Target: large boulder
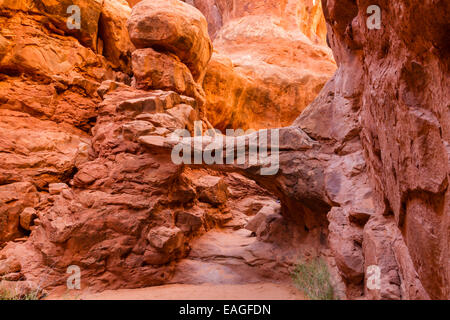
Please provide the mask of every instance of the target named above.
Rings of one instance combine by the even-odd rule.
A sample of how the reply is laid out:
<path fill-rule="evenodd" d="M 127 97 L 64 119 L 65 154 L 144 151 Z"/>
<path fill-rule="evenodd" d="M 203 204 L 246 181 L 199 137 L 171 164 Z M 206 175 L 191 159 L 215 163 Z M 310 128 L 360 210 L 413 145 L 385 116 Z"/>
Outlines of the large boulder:
<path fill-rule="evenodd" d="M 169 53 L 160 53 L 150 48 L 140 49 L 133 52 L 132 61 L 134 75 L 136 79 L 136 87 L 140 89 L 158 89 L 171 90 L 187 96 L 194 97 L 200 104 L 204 104 L 204 92 L 200 85 L 195 82 L 189 69 L 181 62 L 177 56 Z"/>
<path fill-rule="evenodd" d="M 153 48 L 162 51 L 171 52 L 180 58 L 188 67 L 196 81 L 202 78 L 206 66 L 210 59 L 212 52 L 212 45 L 208 34 L 206 21 L 202 13 L 193 7 L 178 0 L 147 0 L 139 3 L 134 7 L 128 25 L 129 32 L 131 40 L 137 48 Z"/>
<path fill-rule="evenodd" d="M 183 233 L 179 228 L 175 227 L 170 228 L 162 226 L 162 227 L 155 228 L 151 230 L 147 237 L 147 239 L 152 246 L 158 250 L 166 252 L 171 253 L 175 250 L 181 247 L 183 243 Z"/>
<path fill-rule="evenodd" d="M 64 0 L 60 1 L 46 0 L 20 0 L 16 1 L 1 1 L 2 10 L 12 12 L 27 12 L 33 15 L 39 15 L 44 18 L 44 23 L 52 27 L 53 30 L 74 36 L 82 42 L 82 44 L 95 50 L 97 46 L 98 28 L 98 22 L 101 15 L 103 1 L 99 0 Z M 80 28 L 68 28 L 68 18 L 77 11 L 69 10 L 71 6 L 77 6 L 80 10 Z"/>

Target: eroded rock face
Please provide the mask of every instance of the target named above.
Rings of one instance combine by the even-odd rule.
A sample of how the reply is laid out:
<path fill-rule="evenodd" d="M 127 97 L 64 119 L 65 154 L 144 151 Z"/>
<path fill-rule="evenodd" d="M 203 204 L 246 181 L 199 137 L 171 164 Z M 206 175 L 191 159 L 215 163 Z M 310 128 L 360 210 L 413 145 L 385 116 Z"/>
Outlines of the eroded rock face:
<path fill-rule="evenodd" d="M 136 87 L 140 89 L 160 89 L 171 90 L 189 96 L 194 97 L 199 101 L 205 101 L 205 93 L 199 84 L 195 82 L 191 73 L 185 64 L 182 63 L 177 56 L 169 53 L 160 53 L 150 48 L 140 49 L 133 52 L 133 60 L 132 58 L 134 76 L 136 80 Z"/>
<path fill-rule="evenodd" d="M 134 47 L 130 40 L 129 34 L 127 29 L 126 24 L 131 14 L 131 9 L 125 0 L 103 0 L 103 4 L 101 17 L 99 21 L 99 32 L 101 39 L 98 50 L 112 63 L 114 67 L 124 71 L 126 73 L 130 74 L 130 54 L 134 49 Z"/>
<path fill-rule="evenodd" d="M 49 184 L 50 195 L 38 206 L 39 221 L 26 243 L 9 242 L 4 249 L 5 256 L 16 257 L 27 280 L 34 282 L 44 281 L 45 287 L 63 284 L 66 278 L 66 270 L 69 265 L 78 265 L 82 271 L 82 277 L 92 290 L 127 287 L 139 287 L 161 284 L 169 281 L 175 271 L 176 261 L 188 255 L 190 241 L 213 227 L 220 226 L 239 218 L 237 214 L 231 213 L 232 203 L 253 194 L 257 191 L 270 200 L 268 193 L 242 178 L 236 182 L 198 169 L 194 171 L 172 161 L 171 150 L 163 143 L 174 130 L 193 126 L 191 117 L 181 110 L 191 109 L 195 113 L 196 104 L 194 99 L 181 96 L 173 92 L 159 90 L 143 91 L 119 83 L 115 89 L 104 92 L 104 100 L 99 106 L 99 115 L 93 133 L 89 159 L 78 166 L 78 170 L 69 184 Z M 228 186 L 233 190 L 238 183 L 250 193 L 244 196 L 230 193 Z M 18 208 L 10 214 L 18 220 Z M 48 278 L 42 280 L 41 273 L 50 272 Z M 23 207 L 33 206 L 24 202 Z M 115 87 L 105 82 L 104 86 Z"/>
<path fill-rule="evenodd" d="M 223 130 L 227 128 L 257 129 L 290 125 L 293 121 L 317 95 L 336 68 L 330 51 L 326 46 L 326 28 L 320 1 L 304 0 L 275 1 L 190 0 L 186 3 L 199 9 L 206 17 L 209 33 L 214 42 L 215 52 L 207 68 L 203 85 L 206 95 L 205 115 L 214 127 Z M 136 10 L 136 15 L 144 16 L 155 14 L 149 12 L 165 12 L 169 16 L 179 8 L 186 8 L 186 14 L 192 11 L 178 1 L 172 2 L 161 4 L 154 2 L 145 10 Z M 192 69 L 188 60 L 177 50 L 172 37 L 163 47 L 179 56 L 188 65 L 197 81 L 197 71 Z M 155 37 L 164 30 L 153 29 L 151 36 L 149 32 L 144 37 Z M 142 9 L 146 5 L 143 1 L 128 1 Z M 146 47 L 152 47 L 151 39 L 135 39 L 139 42 L 146 41 Z M 172 24 L 182 24 L 181 20 L 172 19 Z M 133 32 L 137 34 L 137 25 L 132 22 Z M 184 28 L 185 32 L 189 34 L 189 28 Z M 168 35 L 176 31 L 166 31 Z M 193 39 L 188 34 L 186 39 Z M 190 56 L 195 59 L 191 51 Z"/>
<path fill-rule="evenodd" d="M 132 56 L 134 72 L 133 87 L 122 82 L 107 80 L 96 86 L 96 98 L 103 100 L 96 108 L 96 122 L 90 131 L 93 136 L 78 144 L 67 166 L 71 172 L 66 179 L 57 178 L 47 183 L 45 192 L 41 192 L 38 203 L 17 202 L 4 214 L 16 228 L 19 224 L 31 233 L 26 241 L 7 242 L 0 256 L 1 276 L 0 287 L 9 287 L 11 280 L 20 286 L 22 279 L 49 288 L 66 283 L 68 266 L 77 265 L 82 269 L 82 280 L 93 290 L 127 287 L 140 287 L 165 283 L 172 278 L 178 260 L 189 254 L 191 240 L 212 228 L 221 227 L 232 229 L 244 227 L 253 213 L 248 204 L 276 202 L 271 194 L 239 174 L 225 175 L 199 168 L 191 169 L 172 161 L 169 135 L 178 129 L 193 129 L 193 121 L 199 118 L 200 109 L 197 96 L 186 88 L 176 87 L 194 83 L 191 72 L 178 56 L 170 52 L 159 53 L 151 48 L 136 49 Z M 4 203 L 25 198 L 25 191 L 33 196 L 36 190 L 29 182 L 30 187 L 12 199 L 8 188 Z M 167 57 L 180 68 L 168 68 L 166 64 L 159 65 Z M 258 262 L 267 257 L 268 250 L 260 250 Z M 178 43 L 187 33 L 175 34 L 174 43 Z M 7 229 L 4 236 L 8 240 L 15 235 Z M 187 14 L 174 11 L 182 20 Z M 187 78 L 178 78 L 180 69 Z M 158 70 L 164 73 L 163 77 L 155 76 Z M 157 60 L 148 64 L 145 59 Z M 240 211 L 249 212 L 248 216 Z M 20 277 L 15 276 L 20 271 Z"/>
<path fill-rule="evenodd" d="M 277 95 L 284 106 L 292 102 L 274 88 L 289 88 L 291 81 L 311 84 L 333 69 L 324 49 L 303 35 L 322 34 L 314 22 L 302 27 L 297 15 L 278 13 L 313 11 L 310 3 L 300 8 L 297 1 L 234 2 L 222 1 L 188 1 L 213 11 L 208 23 L 217 29 L 216 42 L 221 49 L 206 66 L 211 54 L 205 20 L 198 11 L 179 1 L 144 1 L 136 6 L 129 25 L 131 36 L 138 48 L 131 56 L 132 45 L 124 35 L 128 8 L 124 1 L 79 1 L 92 17 L 100 17 L 100 25 L 90 24 L 81 32 L 64 30 L 62 12 L 48 1 L 9 3 L 0 9 L 0 69 L 1 73 L 0 176 L 0 287 L 17 287 L 27 291 L 26 284 L 48 288 L 65 283 L 69 264 L 81 266 L 83 283 L 95 290 L 145 286 L 172 282 L 197 283 L 239 283 L 263 278 L 284 279 L 299 257 L 325 256 L 341 298 L 394 299 L 449 299 L 449 190 L 449 163 L 448 48 L 442 36 L 447 17 L 441 10 L 403 1 L 379 3 L 383 13 L 381 30 L 367 30 L 367 2 L 322 1 L 331 45 L 339 68 L 317 96 L 295 121 L 279 130 L 279 169 L 274 177 L 260 174 L 269 165 L 263 156 L 256 164 L 224 165 L 184 165 L 173 162 L 170 155 L 175 142 L 171 134 L 178 129 L 194 130 L 193 122 L 206 115 L 219 127 L 249 123 L 262 127 L 286 124 L 296 111 L 283 118 L 277 108 L 264 109 L 260 118 L 245 111 L 247 102 L 256 111 L 261 100 L 269 107 Z M 248 146 L 271 131 L 262 130 L 242 137 L 206 136 L 199 145 L 202 151 L 217 139 L 243 141 Z M 208 102 L 217 101 L 217 110 L 203 106 L 200 87 L 204 68 Z M 380 269 L 380 289 L 367 286 L 373 266 Z M 160 23 L 153 32 L 147 23 L 153 19 Z M 224 95 L 230 98 L 230 104 L 221 100 Z M 409 21 L 422 21 L 420 28 Z M 270 116 L 275 122 L 260 122 Z M 280 49 L 270 43 L 277 39 Z M 309 58 L 301 62 L 295 55 Z"/>
<path fill-rule="evenodd" d="M 215 39 L 220 29 L 230 21 L 236 19 L 251 15 L 259 15 L 257 16 L 269 15 L 281 18 L 280 23 L 284 27 L 290 29 L 298 29 L 314 41 L 318 42 L 325 43 L 326 39 L 326 24 L 322 12 L 320 1 L 306 0 L 297 0 L 279 1 L 275 0 L 263 1 L 243 1 L 221 0 L 185 0 L 185 2 L 195 6 L 204 14 L 208 22 L 208 28 L 212 39 Z"/>
<path fill-rule="evenodd" d="M 30 223 L 24 220 L 28 220 L 22 213 L 28 209 L 33 208 L 39 203 L 39 196 L 35 186 L 29 182 L 18 182 L 0 186 L 0 243 L 7 242 L 24 235 L 24 230 L 30 230 L 25 227 L 30 225 Z M 23 229 L 18 228 L 20 224 Z"/>

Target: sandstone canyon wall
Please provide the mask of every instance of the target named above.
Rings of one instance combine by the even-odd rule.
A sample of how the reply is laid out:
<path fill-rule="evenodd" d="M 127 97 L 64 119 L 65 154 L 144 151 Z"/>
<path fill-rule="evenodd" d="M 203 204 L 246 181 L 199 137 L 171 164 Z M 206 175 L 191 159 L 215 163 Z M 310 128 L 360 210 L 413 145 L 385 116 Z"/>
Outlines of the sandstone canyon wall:
<path fill-rule="evenodd" d="M 361 130 L 360 135 L 376 204 L 376 216 L 371 218 L 364 229 L 363 247 L 365 266 L 382 264 L 382 274 L 391 274 L 397 268 L 399 279 L 391 276 L 390 283 L 400 283 L 401 297 L 416 298 L 450 299 L 449 219 L 450 215 L 449 194 L 449 132 L 450 128 L 448 23 L 450 12 L 449 2 L 439 1 L 433 4 L 419 1 L 322 1 L 328 28 L 328 36 L 339 68 L 334 78 L 335 83 L 334 92 L 330 97 L 338 106 L 356 110 L 359 116 Z M 381 9 L 381 25 L 379 29 L 369 29 L 367 8 L 374 3 Z M 366 295 L 378 298 L 380 294 L 366 289 Z M 308 116 L 303 113 L 300 118 L 304 119 Z"/>
<path fill-rule="evenodd" d="M 214 127 L 223 130 L 228 128 L 257 129 L 289 125 L 297 116 L 317 95 L 336 68 L 330 50 L 326 46 L 326 27 L 320 1 L 315 2 L 311 0 L 267 1 L 196 0 L 194 0 L 184 1 L 196 7 L 206 16 L 210 35 L 214 42 L 214 53 L 207 69 L 203 85 L 206 95 L 205 115 Z M 141 1 L 129 1 L 131 5 L 135 5 Z"/>
<path fill-rule="evenodd" d="M 133 48 L 126 31 L 126 23 L 131 10 L 125 1 L 75 1 L 89 18 L 82 20 L 81 30 L 69 30 L 66 24 L 66 9 L 72 2 L 61 2 L 56 5 L 53 1 L 2 1 L 0 20 L 1 27 L 0 38 L 0 111 L 1 115 L 0 132 L 1 139 L 0 172 L 1 197 L 0 242 L 7 241 L 24 234 L 24 230 L 19 231 L 19 214 L 24 207 L 37 205 L 37 191 L 47 190 L 50 183 L 67 181 L 74 171 L 74 164 L 84 158 L 89 142 L 89 131 L 95 123 L 97 115 L 97 104 L 101 100 L 95 90 L 103 80 L 112 79 L 129 82 L 131 71 L 131 53 Z"/>

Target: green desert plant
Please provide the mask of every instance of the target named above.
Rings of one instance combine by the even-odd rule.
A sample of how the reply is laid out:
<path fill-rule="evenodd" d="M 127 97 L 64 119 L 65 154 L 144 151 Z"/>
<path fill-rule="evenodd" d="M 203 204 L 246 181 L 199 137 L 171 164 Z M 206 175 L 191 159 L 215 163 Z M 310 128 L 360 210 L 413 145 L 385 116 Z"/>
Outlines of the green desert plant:
<path fill-rule="evenodd" d="M 37 290 L 32 291 L 24 295 L 19 295 L 15 293 L 5 289 L 1 289 L 0 292 L 0 300 L 39 300 L 41 293 Z"/>
<path fill-rule="evenodd" d="M 309 299 L 314 300 L 335 300 L 336 298 L 333 286 L 332 286 L 330 274 L 326 262 L 321 258 L 317 258 L 307 261 L 300 261 L 296 266 L 292 274 L 292 276 L 295 286 L 306 294 Z"/>

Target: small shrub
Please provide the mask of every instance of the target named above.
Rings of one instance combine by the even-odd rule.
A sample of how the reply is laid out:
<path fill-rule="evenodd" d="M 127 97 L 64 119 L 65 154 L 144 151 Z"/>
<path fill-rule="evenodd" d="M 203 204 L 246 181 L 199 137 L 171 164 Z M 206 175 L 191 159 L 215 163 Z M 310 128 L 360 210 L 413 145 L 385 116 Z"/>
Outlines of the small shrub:
<path fill-rule="evenodd" d="M 321 258 L 316 258 L 309 261 L 302 261 L 298 263 L 293 272 L 292 276 L 295 286 L 306 294 L 309 299 L 314 300 L 334 300 L 336 299 L 334 290 L 332 285 L 329 271 L 326 262 Z"/>
<path fill-rule="evenodd" d="M 14 300 L 12 299 L 13 295 L 10 292 L 4 289 L 1 289 L 0 292 L 0 300 Z"/>

